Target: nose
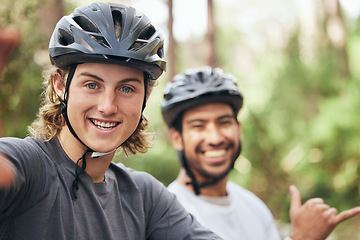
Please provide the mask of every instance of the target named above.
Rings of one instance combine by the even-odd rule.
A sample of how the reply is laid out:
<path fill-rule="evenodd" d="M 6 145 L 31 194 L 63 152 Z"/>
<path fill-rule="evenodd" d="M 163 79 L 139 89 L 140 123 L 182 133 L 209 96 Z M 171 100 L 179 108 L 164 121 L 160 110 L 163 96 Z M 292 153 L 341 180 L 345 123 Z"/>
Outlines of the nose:
<path fill-rule="evenodd" d="M 114 93 L 106 92 L 102 94 L 102 95 L 99 99 L 98 106 L 98 110 L 104 115 L 111 115 L 117 112 L 118 108 L 117 107 L 116 98 Z"/>
<path fill-rule="evenodd" d="M 225 138 L 221 131 L 215 124 L 212 124 L 208 126 L 206 133 L 206 142 L 210 145 L 215 145 L 213 146 L 219 145 L 223 143 Z"/>

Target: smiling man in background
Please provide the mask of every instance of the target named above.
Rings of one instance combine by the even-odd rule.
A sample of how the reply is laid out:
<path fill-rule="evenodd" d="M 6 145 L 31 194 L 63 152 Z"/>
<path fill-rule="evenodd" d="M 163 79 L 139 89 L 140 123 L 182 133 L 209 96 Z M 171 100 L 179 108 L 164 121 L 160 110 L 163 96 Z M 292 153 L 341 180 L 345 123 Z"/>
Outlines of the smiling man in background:
<path fill-rule="evenodd" d="M 227 240 L 239 239 L 254 240 L 276 240 L 280 239 L 272 214 L 265 204 L 253 193 L 228 180 L 228 175 L 241 151 L 241 123 L 237 120 L 237 116 L 243 104 L 243 96 L 236 84 L 236 80 L 232 75 L 224 73 L 221 69 L 217 68 L 204 67 L 196 69 L 191 69 L 182 74 L 175 76 L 174 81 L 166 86 L 162 103 L 162 111 L 163 117 L 169 128 L 171 141 L 178 154 L 182 167 L 176 180 L 169 185 L 168 189 L 174 193 L 187 210 L 195 216 L 199 222 Z M 302 206 L 300 194 L 295 186 L 290 186 L 291 204 L 290 215 L 292 223 L 292 235 L 286 239 L 301 240 L 320 240 L 325 239 L 339 223 L 360 213 L 360 206 L 338 214 L 336 209 L 328 207 L 321 198 L 310 199 Z"/>

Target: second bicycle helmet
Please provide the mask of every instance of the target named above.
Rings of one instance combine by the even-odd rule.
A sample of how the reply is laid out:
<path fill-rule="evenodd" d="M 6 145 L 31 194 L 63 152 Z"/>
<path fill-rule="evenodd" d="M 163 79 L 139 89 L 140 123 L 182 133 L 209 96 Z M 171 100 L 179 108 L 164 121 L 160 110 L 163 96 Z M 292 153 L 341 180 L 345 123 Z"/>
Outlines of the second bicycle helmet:
<path fill-rule="evenodd" d="M 187 70 L 184 74 L 175 75 L 173 82 L 168 83 L 164 91 L 164 98 L 161 104 L 163 117 L 168 126 L 171 126 L 172 124 L 183 111 L 198 105 L 210 102 L 226 102 L 231 105 L 236 115 L 242 107 L 243 101 L 243 96 L 238 88 L 236 84 L 236 79 L 230 74 L 225 74 L 222 69 L 218 68 L 213 69 L 209 67 L 203 67 L 199 68 Z"/>

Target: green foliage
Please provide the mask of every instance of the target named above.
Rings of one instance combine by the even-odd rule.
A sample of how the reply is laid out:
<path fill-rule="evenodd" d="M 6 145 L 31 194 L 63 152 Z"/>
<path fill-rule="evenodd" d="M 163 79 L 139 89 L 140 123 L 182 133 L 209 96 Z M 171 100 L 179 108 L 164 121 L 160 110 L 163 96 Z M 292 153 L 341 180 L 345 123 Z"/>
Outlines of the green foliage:
<path fill-rule="evenodd" d="M 343 70 L 339 65 L 338 53 L 331 48 L 320 48 L 317 58 L 310 64 L 301 59 L 298 38 L 295 34 L 284 53 L 264 53 L 256 68 L 256 81 L 249 82 L 248 79 L 240 79 L 240 84 L 245 90 L 245 108 L 240 115 L 243 125 L 243 137 L 244 147 L 243 156 L 251 163 L 251 170 L 244 175 L 233 177 L 233 181 L 242 182 L 238 179 L 245 178 L 249 179 L 246 186 L 259 195 L 273 211 L 276 218 L 288 219 L 289 198 L 284 198 L 288 193 L 288 186 L 294 184 L 298 186 L 304 200 L 313 197 L 322 197 L 331 206 L 335 207 L 340 211 L 351 208 L 358 205 L 359 194 L 360 144 L 359 136 L 360 128 L 360 117 L 359 113 L 360 105 L 359 93 L 360 89 L 360 75 L 356 66 L 359 61 L 359 42 L 356 33 L 350 33 L 348 44 L 350 75 L 344 77 Z"/>
<path fill-rule="evenodd" d="M 5 134 L 9 136 L 14 136 L 23 137 L 27 135 L 27 127 L 35 117 L 36 113 L 38 109 L 41 91 L 41 67 L 35 63 L 34 58 L 35 51 L 39 50 L 39 46 L 44 46 L 47 40 L 40 34 L 33 34 L 38 32 L 36 28 L 37 24 L 37 15 L 38 1 L 23 1 L 5 1 L 0 7 L 0 21 L 3 26 L 11 26 L 18 29 L 21 35 L 21 40 L 17 48 L 9 62 L 1 80 L 0 97 L 0 118 L 5 125 Z"/>

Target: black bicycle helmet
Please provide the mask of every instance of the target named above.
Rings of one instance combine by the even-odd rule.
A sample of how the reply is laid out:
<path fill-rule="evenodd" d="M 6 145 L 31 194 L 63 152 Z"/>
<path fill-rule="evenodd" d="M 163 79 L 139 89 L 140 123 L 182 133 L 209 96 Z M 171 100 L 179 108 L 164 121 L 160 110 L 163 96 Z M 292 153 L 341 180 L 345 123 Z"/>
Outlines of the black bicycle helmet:
<path fill-rule="evenodd" d="M 110 63 L 123 65 L 135 68 L 147 73 L 153 80 L 157 79 L 166 68 L 166 64 L 163 38 L 151 23 L 148 17 L 137 15 L 134 8 L 119 4 L 98 2 L 87 6 L 83 6 L 76 8 L 72 14 L 63 17 L 57 24 L 51 38 L 49 46 L 49 52 L 51 63 L 58 67 L 64 67 L 69 66 L 75 63 L 89 62 Z"/>
<path fill-rule="evenodd" d="M 168 83 L 164 91 L 164 98 L 162 101 L 161 105 L 163 117 L 168 126 L 171 126 L 175 119 L 185 110 L 195 106 L 210 102 L 225 102 L 231 105 L 236 115 L 242 107 L 243 101 L 243 97 L 236 84 L 236 79 L 230 74 L 224 73 L 222 69 L 218 68 L 204 67 L 200 67 L 202 68 L 190 69 L 183 74 L 176 75 L 173 82 Z"/>
<path fill-rule="evenodd" d="M 167 84 L 164 93 L 164 98 L 161 105 L 163 117 L 169 127 L 173 127 L 174 122 L 178 122 L 182 113 L 188 109 L 202 104 L 214 102 L 221 102 L 228 103 L 233 109 L 236 117 L 243 104 L 243 97 L 236 84 L 236 79 L 230 74 L 225 74 L 222 69 L 218 68 L 213 69 L 209 67 L 203 67 L 201 68 L 186 70 L 185 74 L 176 75 L 173 82 Z M 189 164 L 185 156 L 184 151 L 178 151 L 178 155 L 180 162 L 186 173 L 192 180 L 186 184 L 192 185 L 196 195 L 200 194 L 200 188 L 215 184 L 220 180 L 227 176 L 234 166 L 235 161 L 241 152 L 241 142 L 239 142 L 239 146 L 237 153 L 228 169 L 219 176 L 215 177 L 208 181 L 204 182 L 198 182 L 196 178 L 190 169 Z"/>

